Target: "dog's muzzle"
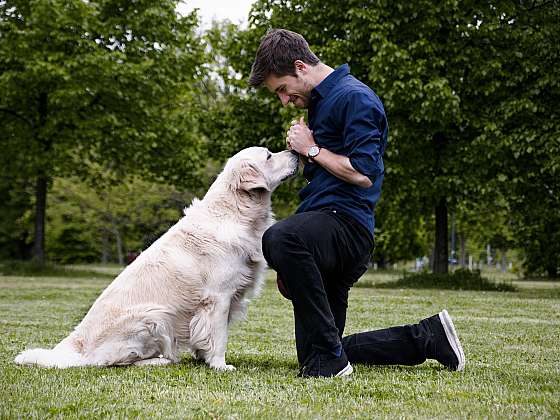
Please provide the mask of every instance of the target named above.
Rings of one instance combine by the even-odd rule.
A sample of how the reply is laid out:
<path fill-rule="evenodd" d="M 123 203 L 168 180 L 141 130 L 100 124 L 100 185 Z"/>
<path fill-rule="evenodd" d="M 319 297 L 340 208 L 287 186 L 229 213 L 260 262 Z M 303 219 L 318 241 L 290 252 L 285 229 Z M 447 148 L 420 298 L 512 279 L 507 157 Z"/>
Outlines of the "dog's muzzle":
<path fill-rule="evenodd" d="M 286 176 L 282 178 L 281 182 L 282 182 L 289 178 L 294 176 L 297 173 L 298 169 L 299 155 L 296 153 L 292 151 L 293 156 L 291 156 L 292 160 L 291 162 L 293 166 L 292 170 Z"/>

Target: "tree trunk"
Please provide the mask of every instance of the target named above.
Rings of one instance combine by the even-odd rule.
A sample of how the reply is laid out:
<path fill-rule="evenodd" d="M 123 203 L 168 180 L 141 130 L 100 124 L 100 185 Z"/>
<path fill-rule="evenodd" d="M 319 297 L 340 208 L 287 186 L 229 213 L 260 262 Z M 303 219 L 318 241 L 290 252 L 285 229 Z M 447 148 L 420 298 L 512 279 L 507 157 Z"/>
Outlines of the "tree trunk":
<path fill-rule="evenodd" d="M 35 191 L 36 204 L 35 205 L 35 227 L 34 236 L 33 255 L 33 259 L 41 265 L 45 263 L 45 230 L 46 208 L 46 202 L 48 181 L 46 176 L 44 174 L 40 174 L 37 178 L 36 182 Z"/>
<path fill-rule="evenodd" d="M 435 235 L 433 273 L 438 274 L 444 274 L 448 273 L 448 212 L 446 198 L 445 196 L 440 198 L 435 207 Z M 434 171 L 434 178 L 445 176 L 442 171 L 441 160 L 445 158 L 444 153 L 449 141 L 444 133 L 438 132 L 433 135 L 432 142 L 435 154 Z"/>
<path fill-rule="evenodd" d="M 454 214 L 452 214 L 451 219 L 451 258 L 455 260 L 454 263 L 456 263 L 457 256 L 456 247 L 456 237 L 455 222 L 455 218 Z"/>
<path fill-rule="evenodd" d="M 441 198 L 437 204 L 435 210 L 436 222 L 436 228 L 434 257 L 433 272 L 439 274 L 444 274 L 448 273 L 448 228 L 447 205 L 445 198 Z"/>
<path fill-rule="evenodd" d="M 45 162 L 39 170 L 36 181 L 35 192 L 35 197 L 36 201 L 35 208 L 35 223 L 34 240 L 32 256 L 34 260 L 42 265 L 45 263 L 45 233 L 46 211 L 46 203 L 48 183 L 48 176 L 49 172 L 44 168 L 48 168 L 48 159 L 43 156 Z M 46 93 L 42 92 L 39 96 L 38 105 L 38 123 L 39 129 L 43 128 L 46 124 L 47 118 L 47 111 L 48 97 Z M 51 150 L 51 142 L 47 139 L 40 137 L 40 131 L 36 133 L 36 140 L 42 144 L 45 155 Z"/>
<path fill-rule="evenodd" d="M 435 247 L 432 247 L 429 258 L 429 268 L 433 273 L 434 269 L 435 251 Z"/>
<path fill-rule="evenodd" d="M 384 269 L 386 268 L 386 264 L 385 257 L 384 255 L 380 255 L 377 260 L 376 262 L 378 267 L 378 269 Z"/>
<path fill-rule="evenodd" d="M 465 234 L 461 232 L 460 237 L 460 264 L 463 269 L 466 265 L 466 243 Z"/>

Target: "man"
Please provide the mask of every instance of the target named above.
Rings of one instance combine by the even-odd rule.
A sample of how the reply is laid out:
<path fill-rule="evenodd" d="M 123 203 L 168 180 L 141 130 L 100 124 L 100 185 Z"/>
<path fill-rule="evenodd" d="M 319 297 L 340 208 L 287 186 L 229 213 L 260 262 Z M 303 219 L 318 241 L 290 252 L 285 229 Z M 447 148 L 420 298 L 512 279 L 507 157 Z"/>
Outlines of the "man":
<path fill-rule="evenodd" d="M 372 90 L 351 75 L 347 64 L 333 69 L 317 58 L 301 35 L 287 30 L 277 29 L 268 32 L 262 39 L 253 65 L 249 83 L 255 87 L 263 85 L 277 94 L 284 107 L 290 103 L 299 108 L 308 108 L 308 128 L 303 118 L 293 122 L 286 139 L 288 148 L 302 156 L 305 162 L 304 175 L 309 182 L 299 193 L 301 203 L 295 214 L 273 225 L 263 236 L 263 253 L 269 265 L 277 272 L 280 290 L 291 299 L 294 310 L 296 345 L 301 377 L 347 376 L 353 371 L 351 363 L 392 364 L 414 365 L 433 357 L 451 370 L 462 370 L 466 361 L 451 319 L 445 310 L 416 324 L 354 334 L 343 338 L 349 289 L 366 270 L 373 249 L 374 209 L 380 195 L 384 172 L 382 156 L 387 144 L 388 126 L 382 103 Z"/>

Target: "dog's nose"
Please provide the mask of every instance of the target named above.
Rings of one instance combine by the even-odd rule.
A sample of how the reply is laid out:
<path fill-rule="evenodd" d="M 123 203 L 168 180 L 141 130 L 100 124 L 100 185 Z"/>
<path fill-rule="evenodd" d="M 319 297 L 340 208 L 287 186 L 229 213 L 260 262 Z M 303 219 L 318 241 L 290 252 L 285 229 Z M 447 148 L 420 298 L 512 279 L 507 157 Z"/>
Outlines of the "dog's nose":
<path fill-rule="evenodd" d="M 293 150 L 290 150 L 291 153 L 295 156 L 299 158 L 299 154 Z"/>

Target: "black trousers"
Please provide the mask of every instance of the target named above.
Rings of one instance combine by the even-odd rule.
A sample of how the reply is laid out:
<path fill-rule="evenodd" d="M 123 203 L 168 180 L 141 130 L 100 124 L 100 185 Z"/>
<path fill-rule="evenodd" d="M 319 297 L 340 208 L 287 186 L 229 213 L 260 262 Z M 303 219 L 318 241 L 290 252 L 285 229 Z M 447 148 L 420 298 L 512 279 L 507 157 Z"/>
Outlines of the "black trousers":
<path fill-rule="evenodd" d="M 421 321 L 419 324 L 402 326 L 355 334 L 342 338 L 345 326 L 349 290 L 366 270 L 373 248 L 373 240 L 364 227 L 349 217 L 331 209 L 294 214 L 274 225 L 263 234 L 263 253 L 270 267 L 277 272 L 289 294 L 293 305 L 297 354 L 301 366 L 313 352 L 337 354 L 342 346 L 351 363 L 391 364 L 413 365 L 426 361 L 428 340 L 431 334 L 427 323 Z"/>

